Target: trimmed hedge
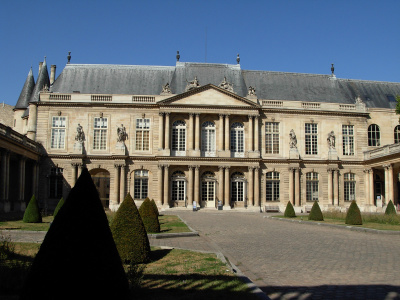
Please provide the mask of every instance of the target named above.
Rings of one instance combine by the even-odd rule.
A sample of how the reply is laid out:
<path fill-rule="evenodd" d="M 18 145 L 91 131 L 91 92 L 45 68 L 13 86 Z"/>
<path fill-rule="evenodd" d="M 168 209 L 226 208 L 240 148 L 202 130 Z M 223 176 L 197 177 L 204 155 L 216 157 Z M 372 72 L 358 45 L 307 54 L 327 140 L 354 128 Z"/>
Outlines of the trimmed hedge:
<path fill-rule="evenodd" d="M 353 200 L 347 212 L 346 217 L 345 224 L 354 225 L 362 225 L 362 219 L 360 210 L 355 200 Z"/>
<path fill-rule="evenodd" d="M 319 205 L 318 202 L 319 201 L 315 201 L 310 212 L 309 217 L 308 215 L 308 220 L 320 221 L 324 221 L 323 215 Z"/>
<path fill-rule="evenodd" d="M 87 169 L 84 168 L 75 185 L 70 192 L 63 206 L 52 223 L 35 258 L 25 282 L 22 292 L 19 299 L 129 299 L 129 284 L 120 258 L 109 227 L 106 215 L 95 186 Z"/>
<path fill-rule="evenodd" d="M 25 211 L 23 218 L 23 222 L 28 223 L 42 223 L 42 218 L 36 197 L 33 195 L 30 200 L 28 205 Z"/>
<path fill-rule="evenodd" d="M 292 203 L 289 201 L 287 204 L 284 214 L 284 217 L 288 217 L 291 218 L 296 217 L 296 216 Z"/>
<path fill-rule="evenodd" d="M 150 257 L 150 246 L 146 230 L 135 203 L 130 194 L 128 193 L 123 202 L 122 202 L 113 219 L 110 226 L 119 254 L 123 262 L 128 263 L 133 263 L 135 264 L 148 262 Z"/>
<path fill-rule="evenodd" d="M 153 198 L 151 201 L 151 202 L 154 208 L 154 209 L 155 212 L 158 218 L 159 214 L 158 208 Z"/>
<path fill-rule="evenodd" d="M 152 203 L 149 198 L 146 198 L 142 204 L 139 209 L 139 213 L 142 219 L 144 225 L 148 233 L 159 233 L 160 231 L 160 226 L 157 214 Z"/>
<path fill-rule="evenodd" d="M 392 201 L 393 200 L 390 200 L 386 208 L 385 213 L 386 215 L 390 215 L 392 214 L 396 215 L 396 210 L 394 205 Z"/>
<path fill-rule="evenodd" d="M 60 209 L 64 204 L 65 200 L 64 202 L 63 196 L 58 203 L 54 211 L 53 215 L 53 219 L 55 218 Z"/>

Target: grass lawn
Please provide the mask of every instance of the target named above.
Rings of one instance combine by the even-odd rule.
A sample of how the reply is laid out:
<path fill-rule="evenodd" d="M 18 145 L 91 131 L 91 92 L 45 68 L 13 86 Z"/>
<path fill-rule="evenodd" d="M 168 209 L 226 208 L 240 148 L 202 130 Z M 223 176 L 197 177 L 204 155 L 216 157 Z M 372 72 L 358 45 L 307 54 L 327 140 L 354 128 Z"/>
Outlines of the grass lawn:
<path fill-rule="evenodd" d="M 0 230 L 17 230 L 38 231 L 47 231 L 53 218 L 52 216 L 42 217 L 42 223 L 25 223 L 21 220 L 23 219 L 18 220 L 8 221 L 4 221 L 0 222 Z"/>
<path fill-rule="evenodd" d="M 169 250 L 156 248 L 152 248 L 151 262 L 145 265 L 141 288 L 134 290 L 132 299 L 179 299 L 222 299 L 236 300 L 243 299 L 258 299 L 256 295 L 252 294 L 244 283 L 236 277 L 229 267 L 220 261 L 215 254 L 200 253 L 184 250 L 173 249 Z M 15 243 L 15 255 L 14 260 L 20 260 L 21 262 L 32 261 L 38 250 L 41 245 L 30 243 Z M 17 299 L 18 290 L 22 285 L 23 279 L 17 277 L 12 284 L 13 290 L 6 292 L 6 288 L 0 283 L 0 298 L 5 300 L 10 299 Z M 4 278 L 4 274 L 0 274 L 0 278 Z"/>

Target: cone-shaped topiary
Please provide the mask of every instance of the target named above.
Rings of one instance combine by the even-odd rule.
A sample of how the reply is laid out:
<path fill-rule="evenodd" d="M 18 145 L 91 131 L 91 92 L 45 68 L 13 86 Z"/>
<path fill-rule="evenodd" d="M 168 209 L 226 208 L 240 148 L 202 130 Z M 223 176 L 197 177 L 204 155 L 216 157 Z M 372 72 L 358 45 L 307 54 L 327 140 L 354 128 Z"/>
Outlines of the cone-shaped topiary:
<path fill-rule="evenodd" d="M 154 207 L 149 199 L 150 198 L 146 198 L 140 207 L 139 210 L 140 215 L 142 219 L 147 232 L 150 233 L 159 233 L 160 231 L 160 226 L 159 222 L 158 217 L 154 209 Z"/>
<path fill-rule="evenodd" d="M 155 212 L 158 218 L 159 214 L 158 208 L 153 198 L 151 201 L 151 202 L 154 208 L 154 209 Z"/>
<path fill-rule="evenodd" d="M 318 221 L 322 221 L 324 220 L 322 212 L 318 203 L 318 201 L 315 201 L 313 205 L 309 215 L 308 218 L 310 220 Z"/>
<path fill-rule="evenodd" d="M 47 233 L 41 246 L 35 258 L 25 282 L 20 299 L 129 299 L 129 284 L 109 227 L 108 221 L 95 186 L 87 169 L 84 168 L 74 187 L 70 192 L 62 208 L 58 213 Z"/>
<path fill-rule="evenodd" d="M 150 246 L 146 230 L 135 203 L 130 194 L 128 193 L 124 200 L 117 211 L 110 226 L 119 253 L 121 258 L 124 262 L 139 263 L 143 263 L 148 261 L 150 256 Z"/>
<path fill-rule="evenodd" d="M 357 204 L 355 200 L 353 200 L 348 210 L 346 215 L 345 224 L 354 225 L 362 225 L 362 220 L 361 213 Z"/>
<path fill-rule="evenodd" d="M 65 200 L 64 202 L 63 196 L 58 203 L 54 211 L 53 215 L 53 219 L 55 218 L 57 214 L 60 209 L 64 204 Z"/>
<path fill-rule="evenodd" d="M 25 211 L 23 218 L 23 222 L 28 223 L 40 223 L 42 222 L 42 218 L 36 197 L 33 195 L 30 200 L 28 205 Z"/>
<path fill-rule="evenodd" d="M 284 214 L 285 217 L 290 217 L 288 218 L 296 217 L 296 216 L 292 203 L 289 201 L 287 204 Z"/>
<path fill-rule="evenodd" d="M 386 208 L 385 213 L 387 215 L 396 214 L 396 210 L 394 205 L 392 201 L 393 200 L 390 200 Z"/>

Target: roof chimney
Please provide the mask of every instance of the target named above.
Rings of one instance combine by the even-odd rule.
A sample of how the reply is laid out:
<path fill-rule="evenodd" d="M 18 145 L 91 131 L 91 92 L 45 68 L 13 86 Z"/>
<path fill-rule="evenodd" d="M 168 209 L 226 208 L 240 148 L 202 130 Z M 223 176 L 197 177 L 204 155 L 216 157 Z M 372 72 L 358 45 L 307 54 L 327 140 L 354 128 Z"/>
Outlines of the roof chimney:
<path fill-rule="evenodd" d="M 56 69 L 56 65 L 51 65 L 50 80 L 50 85 L 52 85 L 54 83 L 55 79 Z"/>
<path fill-rule="evenodd" d="M 38 73 L 39 75 L 42 67 L 43 63 L 43 62 L 39 62 L 39 69 Z"/>

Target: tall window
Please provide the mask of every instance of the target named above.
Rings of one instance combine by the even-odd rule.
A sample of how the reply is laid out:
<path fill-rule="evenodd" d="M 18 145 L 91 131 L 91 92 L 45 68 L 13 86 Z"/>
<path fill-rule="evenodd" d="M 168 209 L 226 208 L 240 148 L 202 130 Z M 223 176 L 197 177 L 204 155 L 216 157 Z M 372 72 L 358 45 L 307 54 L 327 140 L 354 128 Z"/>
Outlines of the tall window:
<path fill-rule="evenodd" d="M 134 173 L 134 199 L 145 199 L 148 195 L 148 171 L 146 170 L 136 170 Z"/>
<path fill-rule="evenodd" d="M 202 188 L 201 192 L 202 192 L 201 196 L 203 202 L 211 201 L 215 201 L 215 189 L 216 185 L 215 174 L 212 172 L 205 172 L 202 177 Z"/>
<path fill-rule="evenodd" d="M 279 173 L 277 172 L 268 172 L 266 175 L 266 201 L 279 201 L 280 186 L 280 182 Z"/>
<path fill-rule="evenodd" d="M 355 174 L 353 173 L 345 173 L 344 176 L 344 201 L 351 201 L 355 200 L 355 185 L 356 183 L 355 178 Z"/>
<path fill-rule="evenodd" d="M 394 143 L 400 143 L 400 125 L 397 125 L 394 129 Z"/>
<path fill-rule="evenodd" d="M 306 123 L 305 126 L 305 154 L 310 155 L 314 155 L 318 154 L 318 150 L 317 146 L 318 142 L 318 131 L 317 124 L 311 123 Z"/>
<path fill-rule="evenodd" d="M 49 194 L 49 198 L 59 199 L 62 197 L 63 191 L 63 169 L 61 168 L 51 168 L 51 170 L 49 178 L 50 182 L 49 186 L 50 186 Z"/>
<path fill-rule="evenodd" d="M 211 157 L 215 156 L 216 146 L 215 147 L 216 141 L 215 129 L 215 125 L 213 122 L 207 121 L 202 124 L 202 129 L 201 133 L 202 135 L 201 142 L 202 142 L 201 146 L 202 156 Z"/>
<path fill-rule="evenodd" d="M 135 149 L 139 151 L 145 151 L 149 150 L 150 129 L 150 119 L 136 119 L 136 140 Z"/>
<path fill-rule="evenodd" d="M 375 124 L 371 124 L 368 128 L 368 146 L 380 146 L 380 130 L 379 126 Z"/>
<path fill-rule="evenodd" d="M 172 147 L 173 155 L 181 156 L 185 156 L 187 154 L 185 153 L 186 147 L 186 123 L 182 120 L 178 120 L 173 123 L 172 128 Z"/>
<path fill-rule="evenodd" d="M 231 201 L 233 202 L 237 201 L 241 202 L 245 200 L 245 178 L 242 172 L 236 172 L 232 174 L 231 179 Z"/>
<path fill-rule="evenodd" d="M 95 118 L 94 121 L 94 134 L 93 141 L 94 141 L 93 145 L 93 149 L 96 150 L 106 150 L 107 133 L 108 125 L 108 119 L 106 118 Z"/>
<path fill-rule="evenodd" d="M 51 148 L 56 149 L 64 149 L 65 145 L 65 141 L 66 123 L 66 117 L 62 117 L 58 116 L 52 118 L 51 139 Z"/>
<path fill-rule="evenodd" d="M 244 126 L 242 123 L 236 122 L 232 124 L 231 129 L 231 152 L 233 157 L 244 157 Z"/>
<path fill-rule="evenodd" d="M 314 172 L 308 172 L 310 173 L 306 173 L 306 201 L 318 201 L 318 188 L 319 184 L 318 177 L 318 173 Z"/>
<path fill-rule="evenodd" d="M 172 183 L 171 181 L 172 187 L 172 201 L 183 201 L 185 200 L 186 192 L 186 185 L 185 174 L 181 171 L 177 171 L 172 174 Z"/>
<path fill-rule="evenodd" d="M 266 153 L 269 154 L 279 154 L 279 123 L 277 122 L 266 122 Z"/>
<path fill-rule="evenodd" d="M 354 155 L 354 126 L 352 125 L 342 125 L 343 153 L 343 155 Z"/>

